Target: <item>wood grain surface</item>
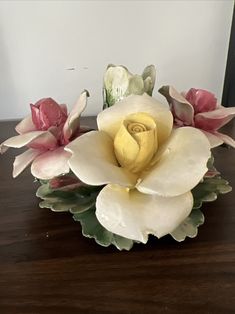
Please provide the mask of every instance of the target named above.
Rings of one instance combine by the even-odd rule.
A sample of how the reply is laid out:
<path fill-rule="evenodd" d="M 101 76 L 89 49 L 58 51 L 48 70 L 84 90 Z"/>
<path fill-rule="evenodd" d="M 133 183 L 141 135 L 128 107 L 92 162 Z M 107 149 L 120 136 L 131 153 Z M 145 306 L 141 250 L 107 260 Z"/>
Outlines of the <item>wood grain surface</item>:
<path fill-rule="evenodd" d="M 178 243 L 168 236 L 159 240 L 151 237 L 147 245 L 136 244 L 130 252 L 120 252 L 114 247 L 104 248 L 99 246 L 92 240 L 82 236 L 79 223 L 74 222 L 71 215 L 67 213 L 54 213 L 46 209 L 40 209 L 38 205 L 39 201 L 35 195 L 37 186 L 28 169 L 14 180 L 11 176 L 13 156 L 17 153 L 12 149 L 0 157 L 0 314 L 34 314 L 113 313 L 120 314 L 143 313 L 147 314 L 156 313 L 224 313 L 235 313 L 235 197 L 234 192 L 219 197 L 217 201 L 203 206 L 206 222 L 199 230 L 198 238 L 188 239 L 182 243 Z M 216 166 L 230 182 L 235 191 L 235 149 L 216 148 Z M 14 122 L 0 122 L 0 142 L 14 134 Z M 235 127 L 231 124 L 228 130 L 235 136 Z M 85 124 L 94 125 L 94 119 L 86 119 Z"/>

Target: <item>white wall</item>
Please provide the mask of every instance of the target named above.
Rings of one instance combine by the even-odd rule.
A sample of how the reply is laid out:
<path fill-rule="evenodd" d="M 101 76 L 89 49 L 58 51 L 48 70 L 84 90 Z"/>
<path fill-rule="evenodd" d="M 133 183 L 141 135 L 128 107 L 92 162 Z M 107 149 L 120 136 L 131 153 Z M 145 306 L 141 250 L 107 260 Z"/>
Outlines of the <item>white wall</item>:
<path fill-rule="evenodd" d="M 89 90 L 91 95 L 85 115 L 94 115 L 98 113 L 102 106 L 101 90 L 103 73 L 108 63 L 125 64 L 132 72 L 140 73 L 145 65 L 153 63 L 157 66 L 158 78 L 154 95 L 157 95 L 157 88 L 164 84 L 172 84 L 180 90 L 186 90 L 191 87 L 198 87 L 209 89 L 221 98 L 232 15 L 233 0 L 215 1 L 114 1 L 0 1 L 0 119 L 19 118 L 25 116 L 29 111 L 28 104 L 44 97 L 50 96 L 59 102 L 69 104 L 70 109 L 81 91 L 85 88 Z M 67 68 L 74 68 L 73 72 Z M 161 99 L 160 95 L 156 97 Z"/>

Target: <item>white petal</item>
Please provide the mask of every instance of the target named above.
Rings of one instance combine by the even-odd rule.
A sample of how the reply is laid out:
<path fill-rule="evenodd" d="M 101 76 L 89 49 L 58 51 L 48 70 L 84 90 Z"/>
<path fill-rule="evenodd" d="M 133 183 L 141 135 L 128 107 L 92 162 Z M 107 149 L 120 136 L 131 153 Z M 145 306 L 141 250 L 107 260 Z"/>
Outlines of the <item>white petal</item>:
<path fill-rule="evenodd" d="M 175 197 L 169 198 L 160 197 L 156 195 L 150 195 L 141 193 L 135 189 L 129 191 L 116 185 L 106 185 L 97 197 L 96 206 L 96 216 L 100 223 L 108 230 L 114 233 L 130 239 L 146 243 L 148 239 L 148 234 L 153 234 L 158 237 L 161 237 L 175 230 L 190 213 L 193 205 L 193 198 L 190 192 Z"/>
<path fill-rule="evenodd" d="M 113 139 L 119 129 L 120 125 L 125 118 L 127 116 L 133 113 L 137 113 L 142 112 L 147 113 L 153 117 L 157 121 L 158 137 L 158 143 L 160 144 L 166 140 L 170 134 L 172 129 L 173 118 L 168 106 L 162 104 L 156 100 L 145 93 L 146 94 L 140 95 L 132 95 L 125 98 L 109 108 L 106 109 L 99 114 L 97 118 L 98 129 L 107 132 Z"/>
<path fill-rule="evenodd" d="M 21 121 L 16 125 L 15 130 L 20 134 L 21 134 L 37 130 L 36 127 L 33 122 L 32 119 L 31 115 L 28 116 Z"/>
<path fill-rule="evenodd" d="M 222 143 L 226 143 L 226 144 L 231 146 L 231 147 L 235 148 L 235 140 L 229 136 L 225 134 L 219 132 L 215 132 L 215 133 L 218 137 L 220 139 L 224 142 Z"/>
<path fill-rule="evenodd" d="M 48 145 L 52 147 L 55 146 L 57 141 L 53 134 L 47 131 L 33 131 L 31 132 L 30 132 L 12 137 L 3 142 L 0 146 L 0 150 L 2 154 L 3 153 L 10 147 L 16 148 L 20 148 L 28 144 L 37 139 L 39 144 L 37 145 L 40 146 L 40 145 L 44 146 L 44 144 Z"/>
<path fill-rule="evenodd" d="M 192 127 L 182 127 L 173 131 L 171 136 L 165 147 L 164 151 L 155 166 L 147 173 L 145 175 L 137 187 L 138 190 L 144 193 L 150 193 L 162 196 L 176 196 L 189 191 L 198 184 L 207 171 L 207 162 L 211 155 L 210 148 L 210 144 L 205 135 L 200 131 Z"/>
<path fill-rule="evenodd" d="M 70 169 L 69 170 L 68 160 L 70 156 L 70 153 L 66 152 L 63 147 L 59 147 L 58 149 L 52 151 L 48 151 L 42 154 L 33 161 L 31 168 L 31 172 L 33 176 L 40 179 L 47 180 L 60 175 L 63 174 L 68 173 Z"/>
<path fill-rule="evenodd" d="M 176 90 L 175 89 L 174 87 L 170 86 L 169 87 L 169 95 L 171 98 L 172 105 L 174 110 L 174 112 L 177 118 L 184 122 L 188 125 L 192 125 L 193 124 L 194 110 L 193 106 L 187 101 L 185 97 Z"/>
<path fill-rule="evenodd" d="M 101 185 L 106 184 L 111 182 L 125 186 L 133 186 L 136 180 L 136 176 L 130 174 L 126 171 L 123 170 L 123 168 L 119 167 L 114 154 L 113 141 L 105 132 L 97 131 L 91 131 L 81 136 L 66 146 L 66 150 L 72 153 L 72 158 L 68 161 L 71 169 L 79 179 L 87 184 L 94 185 Z"/>
<path fill-rule="evenodd" d="M 132 75 L 125 67 L 121 66 L 117 66 L 109 65 L 105 73 L 104 78 L 104 86 L 106 90 L 107 93 L 109 93 L 112 99 L 112 104 L 111 102 L 112 106 L 114 102 L 119 101 L 123 98 L 128 88 L 129 84 L 129 80 L 132 76 Z"/>
<path fill-rule="evenodd" d="M 71 111 L 64 125 L 63 130 L 64 136 L 67 140 L 68 139 L 72 136 L 74 131 L 76 131 L 79 126 L 79 120 L 81 113 L 85 110 L 87 102 L 88 92 L 85 90 L 86 91 L 82 92 L 77 101 L 75 105 Z"/>
<path fill-rule="evenodd" d="M 32 149 L 28 149 L 28 150 L 21 154 L 17 156 L 16 156 L 15 160 L 13 164 L 13 176 L 14 178 L 18 176 L 34 159 L 42 153 L 40 150 Z"/>

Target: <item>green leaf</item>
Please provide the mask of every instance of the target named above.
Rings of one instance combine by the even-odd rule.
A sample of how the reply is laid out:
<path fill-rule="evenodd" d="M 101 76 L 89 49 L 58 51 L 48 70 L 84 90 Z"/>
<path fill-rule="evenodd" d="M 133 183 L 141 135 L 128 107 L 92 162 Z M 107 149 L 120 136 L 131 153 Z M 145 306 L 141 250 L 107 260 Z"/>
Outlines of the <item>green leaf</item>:
<path fill-rule="evenodd" d="M 96 217 L 95 212 L 95 206 L 96 198 L 99 192 L 102 188 L 102 186 L 93 186 L 83 185 L 70 190 L 52 189 L 49 184 L 49 182 L 43 182 L 41 186 L 40 186 L 35 194 L 44 200 L 38 205 L 42 208 L 48 208 L 56 212 L 71 212 L 75 221 L 80 221 L 82 227 L 82 231 L 83 235 L 90 238 L 94 238 L 97 243 L 103 246 L 107 246 L 112 245 L 116 246 L 120 250 L 129 250 L 132 248 L 134 241 L 131 240 L 112 233 L 105 229 L 99 222 Z"/>
<path fill-rule="evenodd" d="M 58 212 L 64 212 L 68 211 L 72 213 L 72 214 L 82 212 L 87 210 L 92 207 L 95 203 L 95 199 L 90 199 L 85 202 L 72 201 L 68 201 L 58 198 L 54 198 L 52 199 L 45 199 L 44 201 L 40 202 L 39 206 L 42 208 L 49 208 L 53 211 Z"/>
<path fill-rule="evenodd" d="M 214 158 L 212 154 L 207 163 L 207 165 L 208 170 L 204 177 L 205 178 L 211 178 L 217 176 L 221 175 L 220 174 L 216 169 L 214 166 Z"/>
<path fill-rule="evenodd" d="M 198 231 L 198 227 L 204 223 L 204 218 L 203 213 L 198 209 L 202 206 L 203 202 L 211 202 L 216 200 L 219 194 L 224 194 L 230 192 L 232 188 L 227 181 L 222 178 L 219 173 L 214 166 L 214 158 L 212 155 L 207 164 L 208 169 L 208 173 L 204 177 L 202 181 L 192 190 L 194 201 L 193 209 L 191 213 L 179 227 L 170 234 L 177 241 L 183 241 L 187 236 L 192 238 L 196 236 Z"/>
<path fill-rule="evenodd" d="M 171 233 L 170 234 L 175 240 L 179 242 L 184 241 L 186 237 L 190 237 L 191 238 L 196 237 L 196 236 L 198 232 L 198 227 L 204 223 L 204 216 L 202 212 L 198 209 L 194 209 L 188 217 L 181 223 L 179 227 L 178 227 Z"/>
<path fill-rule="evenodd" d="M 49 186 L 49 183 L 41 183 L 42 185 L 37 189 L 36 194 L 37 197 L 43 198 L 48 195 L 52 193 L 52 191 Z"/>
<path fill-rule="evenodd" d="M 37 196 L 44 200 L 38 205 L 42 208 L 49 208 L 53 211 L 60 212 L 68 211 L 72 213 L 72 214 L 81 212 L 85 211 L 94 206 L 96 199 L 101 187 L 86 186 L 80 186 L 70 190 L 52 189 L 48 183 L 41 185 L 38 189 L 36 193 Z"/>
<path fill-rule="evenodd" d="M 224 180 L 214 166 L 214 158 L 212 154 L 207 163 L 208 171 L 205 175 L 203 179 L 192 191 L 192 192 L 194 199 L 194 203 L 193 208 L 196 209 L 201 207 L 204 201 L 205 202 L 209 202 L 214 201 L 216 200 L 218 195 L 227 193 L 231 191 L 232 187 L 230 186 L 228 181 Z"/>
<path fill-rule="evenodd" d="M 194 199 L 194 203 L 193 208 L 199 208 L 202 206 L 203 202 L 210 202 L 216 200 L 218 195 L 220 194 L 224 194 L 229 192 L 233 189 L 232 188 L 227 181 L 223 179 L 219 176 L 215 176 L 211 178 L 204 178 L 204 180 L 197 185 L 192 191 L 192 192 Z"/>
<path fill-rule="evenodd" d="M 82 232 L 84 236 L 90 238 L 94 238 L 95 240 L 99 245 L 107 247 L 107 246 L 112 245 L 116 246 L 119 250 L 129 250 L 132 248 L 134 241 L 131 240 L 112 233 L 105 229 L 99 222 L 96 217 L 95 212 L 95 206 L 93 206 L 93 207 L 86 211 L 82 213 L 75 214 L 73 217 L 75 221 L 79 221 L 81 224 L 82 228 Z"/>

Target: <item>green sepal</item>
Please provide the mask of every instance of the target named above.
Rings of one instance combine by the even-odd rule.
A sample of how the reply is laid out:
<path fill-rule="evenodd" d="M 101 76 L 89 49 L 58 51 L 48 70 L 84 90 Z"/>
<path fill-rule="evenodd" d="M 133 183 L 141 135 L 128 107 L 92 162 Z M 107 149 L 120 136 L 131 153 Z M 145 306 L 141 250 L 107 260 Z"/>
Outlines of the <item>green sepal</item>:
<path fill-rule="evenodd" d="M 81 223 L 82 229 L 82 234 L 86 237 L 90 238 L 94 238 L 96 242 L 97 243 L 102 246 L 106 247 L 112 245 L 114 245 L 117 249 L 122 250 L 130 250 L 132 247 L 135 241 L 128 239 L 112 233 L 113 232 L 110 232 L 101 225 L 97 219 L 95 213 L 95 206 L 93 206 L 93 207 L 86 211 L 81 213 L 74 214 L 73 217 L 75 221 L 79 221 Z"/>

